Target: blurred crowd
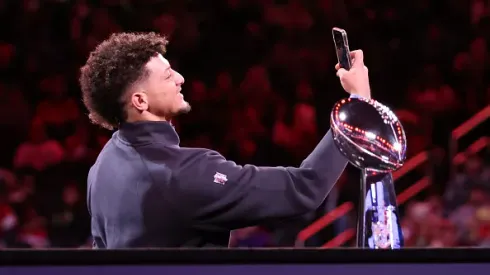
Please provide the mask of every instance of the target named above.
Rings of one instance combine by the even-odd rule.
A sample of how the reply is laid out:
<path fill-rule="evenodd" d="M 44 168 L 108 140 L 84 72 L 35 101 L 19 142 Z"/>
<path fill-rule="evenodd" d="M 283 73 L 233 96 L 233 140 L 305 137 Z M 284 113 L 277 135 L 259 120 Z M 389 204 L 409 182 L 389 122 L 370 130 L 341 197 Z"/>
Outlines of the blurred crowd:
<path fill-rule="evenodd" d="M 120 31 L 154 31 L 168 35 L 170 42 L 167 57 L 174 68 L 187 78 L 182 91 L 194 110 L 173 122 L 181 136 L 181 145 L 212 148 L 240 164 L 249 163 L 260 165 L 298 165 L 329 127 L 330 110 L 335 101 L 347 96 L 342 90 L 334 70 L 336 59 L 330 31 L 334 25 L 347 29 L 351 48 L 363 48 L 370 73 L 373 97 L 395 109 L 407 132 L 410 156 L 425 149 L 444 148 L 450 130 L 488 104 L 490 98 L 489 63 L 490 13 L 488 1 L 430 0 L 397 1 L 377 0 L 217 0 L 212 2 L 192 0 L 0 0 L 0 55 L 0 208 L 0 247 L 78 247 L 90 244 L 90 221 L 85 202 L 86 177 L 88 169 L 111 134 L 88 123 L 82 103 L 77 81 L 80 68 L 93 48 L 112 33 Z M 489 194 L 487 188 L 490 184 L 486 162 L 475 157 L 479 173 L 471 168 L 450 180 L 441 191 L 420 202 L 411 202 L 405 209 L 403 222 L 408 244 L 422 246 L 484 245 L 489 242 L 490 223 Z M 237 231 L 232 240 L 232 246 L 271 246 L 282 245 L 277 236 L 285 233 L 273 228 L 255 227 Z M 321 209 L 307 219 L 312 220 L 345 200 L 355 200 L 357 174 L 349 170 Z M 333 233 L 348 227 L 348 220 Z"/>
<path fill-rule="evenodd" d="M 429 247 L 479 246 L 490 246 L 490 166 L 485 164 L 479 156 L 472 156 L 465 165 L 464 173 L 459 173 L 447 184 L 446 189 L 442 197 L 437 195 L 429 195 L 425 200 L 410 202 L 406 207 L 402 226 L 405 238 L 408 246 Z"/>

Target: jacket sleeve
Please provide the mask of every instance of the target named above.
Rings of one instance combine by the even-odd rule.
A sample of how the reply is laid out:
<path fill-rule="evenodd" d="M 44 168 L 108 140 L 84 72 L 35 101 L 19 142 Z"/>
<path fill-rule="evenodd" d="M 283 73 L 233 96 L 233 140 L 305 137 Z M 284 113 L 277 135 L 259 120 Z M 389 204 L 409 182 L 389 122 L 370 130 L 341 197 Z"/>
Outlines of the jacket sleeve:
<path fill-rule="evenodd" d="M 258 224 L 275 219 L 289 218 L 315 210 L 320 206 L 346 167 L 347 161 L 338 150 L 329 131 L 323 138 L 309 156 L 304 160 L 299 168 L 289 167 L 259 167 L 251 165 L 241 166 L 227 160 L 215 151 L 200 149 L 187 149 L 193 151 L 184 153 L 184 158 L 178 178 L 180 193 L 179 199 L 184 203 L 195 228 L 210 230 L 230 230 Z"/>

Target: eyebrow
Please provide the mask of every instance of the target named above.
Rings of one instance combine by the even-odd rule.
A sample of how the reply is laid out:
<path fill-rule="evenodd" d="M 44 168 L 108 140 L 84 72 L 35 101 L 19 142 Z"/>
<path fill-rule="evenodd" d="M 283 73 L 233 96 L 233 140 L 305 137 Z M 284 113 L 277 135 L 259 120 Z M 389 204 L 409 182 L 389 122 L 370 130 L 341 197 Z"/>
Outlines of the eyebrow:
<path fill-rule="evenodd" d="M 166 70 L 165 68 L 162 75 L 161 76 L 162 78 L 166 78 L 168 75 L 168 73 L 171 69 L 170 65 L 168 68 L 167 66 Z"/>

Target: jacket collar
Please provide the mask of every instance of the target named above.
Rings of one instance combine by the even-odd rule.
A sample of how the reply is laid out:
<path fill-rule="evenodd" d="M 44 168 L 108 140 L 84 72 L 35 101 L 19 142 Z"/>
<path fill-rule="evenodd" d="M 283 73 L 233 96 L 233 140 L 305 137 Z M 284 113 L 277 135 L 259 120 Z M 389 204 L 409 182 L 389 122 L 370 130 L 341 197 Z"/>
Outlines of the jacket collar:
<path fill-rule="evenodd" d="M 133 145 L 143 145 L 153 143 L 162 143 L 166 145 L 177 146 L 179 145 L 180 141 L 179 137 L 172 124 L 168 122 L 164 121 L 141 121 L 137 122 L 127 123 L 122 123 L 118 132 L 122 140 L 127 142 Z"/>

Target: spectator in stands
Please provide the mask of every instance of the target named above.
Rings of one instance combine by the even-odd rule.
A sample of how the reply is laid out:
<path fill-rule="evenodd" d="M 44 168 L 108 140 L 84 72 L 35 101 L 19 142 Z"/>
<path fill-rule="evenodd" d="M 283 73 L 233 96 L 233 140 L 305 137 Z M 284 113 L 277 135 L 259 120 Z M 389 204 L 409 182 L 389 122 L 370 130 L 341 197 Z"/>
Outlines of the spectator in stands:
<path fill-rule="evenodd" d="M 33 207 L 29 207 L 23 214 L 22 218 L 24 222 L 20 227 L 17 237 L 17 242 L 30 248 L 46 248 L 50 246 L 50 242 L 46 225 L 46 218 L 40 216 L 37 212 Z"/>
<path fill-rule="evenodd" d="M 50 239 L 54 247 L 77 247 L 87 239 L 87 233 L 90 229 L 90 219 L 85 206 L 83 198 L 76 183 L 67 183 L 62 192 L 61 200 L 57 200 L 57 205 L 51 217 L 50 226 Z"/>
<path fill-rule="evenodd" d="M 37 171 L 41 171 L 49 167 L 60 163 L 64 158 L 64 149 L 58 141 L 48 137 L 43 123 L 39 120 L 33 120 L 32 123 L 29 135 L 29 140 L 19 146 L 15 154 L 14 161 L 13 161 L 15 169 L 26 168 L 31 168 Z"/>
<path fill-rule="evenodd" d="M 465 163 L 463 173 L 458 173 L 453 180 L 448 183 L 444 196 L 447 210 L 449 211 L 453 211 L 471 199 L 471 193 L 475 188 L 479 188 L 477 192 L 490 192 L 490 183 L 484 180 L 483 175 L 484 170 L 482 160 L 476 155 L 471 155 Z"/>
<path fill-rule="evenodd" d="M 490 200 L 490 196 L 487 189 L 481 187 L 483 186 L 474 185 L 471 189 L 469 195 L 468 201 L 464 204 L 458 208 L 450 215 L 450 219 L 456 224 L 458 232 L 458 236 L 462 244 L 467 245 L 477 245 L 480 240 L 480 220 L 477 215 L 478 212 L 487 207 Z"/>
<path fill-rule="evenodd" d="M 67 134 L 72 134 L 75 127 L 75 122 L 79 119 L 80 115 L 79 106 L 73 98 L 68 96 L 68 89 L 66 81 L 63 75 L 59 74 L 49 76 L 41 81 L 40 90 L 45 96 L 43 100 L 38 104 L 34 117 L 42 124 L 50 138 L 54 138 L 60 140 L 66 138 Z"/>

